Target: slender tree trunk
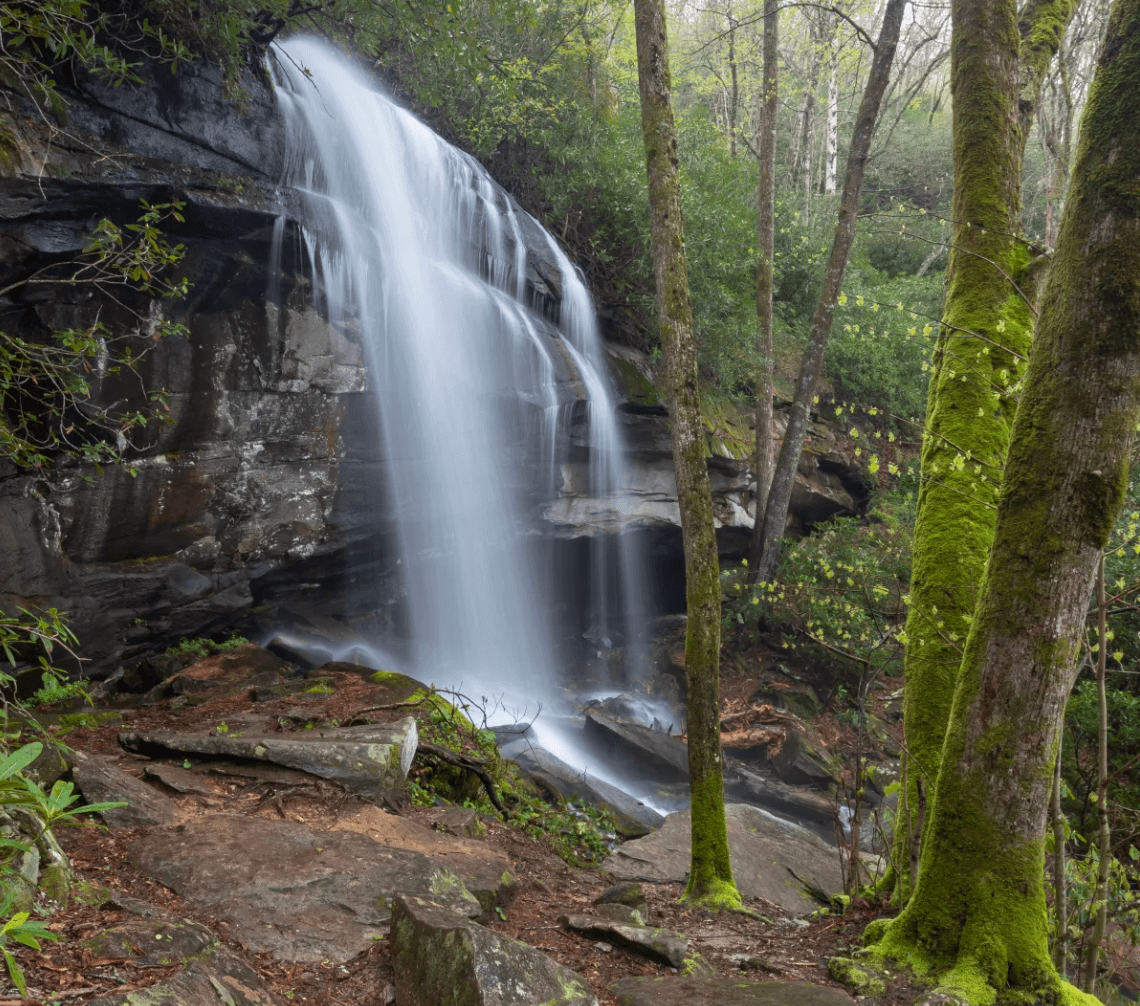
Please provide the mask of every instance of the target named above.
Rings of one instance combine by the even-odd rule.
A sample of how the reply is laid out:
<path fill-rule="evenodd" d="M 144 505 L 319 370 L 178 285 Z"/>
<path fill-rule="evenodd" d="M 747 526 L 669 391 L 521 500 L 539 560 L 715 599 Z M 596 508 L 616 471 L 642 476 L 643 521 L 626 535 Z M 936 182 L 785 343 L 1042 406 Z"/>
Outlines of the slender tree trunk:
<path fill-rule="evenodd" d="M 830 331 L 833 311 L 839 295 L 853 240 L 866 162 L 882 98 L 887 86 L 900 31 L 905 0 L 888 0 L 872 66 L 856 121 L 847 163 L 845 181 L 831 253 L 796 385 L 792 406 L 775 470 L 764 517 L 761 556 L 756 572 L 759 581 L 772 579 L 778 561 L 797 468 L 805 437 L 816 385 L 822 372 L 827 339 Z"/>
<path fill-rule="evenodd" d="M 821 62 L 820 33 L 817 18 L 810 19 L 810 39 L 811 49 L 808 78 L 802 98 L 800 111 L 797 117 L 798 128 L 796 133 L 790 182 L 793 189 L 802 186 L 810 191 L 811 183 L 811 143 L 812 123 Z"/>
<path fill-rule="evenodd" d="M 838 107 L 839 103 L 838 84 L 838 54 L 834 26 L 831 32 L 828 85 L 825 168 L 824 181 L 824 194 L 835 194 L 837 187 L 838 137 Z"/>
<path fill-rule="evenodd" d="M 686 578 L 687 618 L 686 646 L 687 714 L 692 826 L 691 871 L 683 901 L 709 908 L 740 907 L 741 900 L 733 879 L 727 841 L 719 719 L 720 586 L 719 571 L 704 431 L 700 411 L 697 362 L 685 256 L 680 183 L 663 0 L 634 0 L 643 137 L 648 175 L 651 239 L 672 434 L 672 446 L 681 515 Z"/>
<path fill-rule="evenodd" d="M 756 457 L 754 467 L 756 479 L 755 518 L 750 551 L 749 582 L 755 583 L 762 553 L 763 519 L 773 475 L 776 453 L 773 404 L 774 347 L 773 325 L 775 190 L 774 181 L 778 96 L 778 0 L 764 0 L 763 65 L 763 92 L 757 119 L 757 147 L 759 155 L 758 214 L 758 258 L 756 270 L 756 304 L 758 323 L 758 351 L 762 365 L 756 379 Z"/>
<path fill-rule="evenodd" d="M 994 536 L 953 699 L 917 886 L 905 910 L 892 922 L 874 924 L 866 936 L 880 959 L 923 961 L 941 991 L 979 1004 L 993 1001 L 1098 1002 L 1063 984 L 1050 959 L 1044 888 L 1044 832 L 1059 731 L 1098 557 L 1107 541 L 1125 494 L 1134 428 L 1140 415 L 1140 143 L 1140 0 L 1117 0 L 1084 119 L 1079 152 L 1013 431 Z"/>
<path fill-rule="evenodd" d="M 1062 754 L 1064 731 L 1060 729 L 1058 736 L 1050 811 L 1050 823 L 1052 828 L 1054 847 L 1053 862 L 1054 914 L 1056 929 L 1052 958 L 1054 965 L 1062 979 L 1067 979 L 1068 919 L 1068 905 L 1066 879 L 1066 857 L 1065 824 L 1061 801 Z M 1064 721 L 1064 710 L 1062 710 L 1062 725 Z"/>
<path fill-rule="evenodd" d="M 1045 259 L 1034 259 L 1021 234 L 1021 179 L 1024 148 L 1044 76 L 1075 8 L 1074 0 L 1028 0 L 1019 19 L 1015 0 L 954 0 L 951 84 L 954 124 L 953 242 L 948 263 L 943 325 L 934 355 L 921 464 L 923 476 L 917 510 L 908 616 L 905 629 L 904 757 L 917 763 L 908 780 L 935 780 L 958 669 L 993 533 L 996 503 L 1016 402 L 1010 394 L 1022 375 L 1032 339 L 1035 289 Z M 904 904 L 915 883 L 906 864 L 907 850 L 897 835 L 892 855 L 896 866 L 896 901 Z"/>
<path fill-rule="evenodd" d="M 736 22 L 730 6 L 728 13 L 729 27 L 728 39 L 729 43 L 729 64 L 731 84 L 728 114 L 730 143 L 730 156 L 735 158 L 737 154 L 737 128 L 739 101 L 738 68 L 736 58 L 735 42 Z"/>
<path fill-rule="evenodd" d="M 1096 679 L 1098 699 L 1098 771 L 1097 810 L 1099 826 L 1098 847 L 1099 858 L 1095 899 L 1097 905 L 1094 926 L 1086 952 L 1082 986 L 1086 993 L 1094 993 L 1100 946 L 1103 939 L 1107 917 L 1107 891 L 1111 858 L 1111 838 L 1107 799 L 1108 759 L 1108 733 L 1106 683 L 1107 661 L 1107 610 L 1104 579 L 1104 554 L 1100 555 L 1097 571 L 1096 591 L 1098 610 L 1098 645 Z"/>

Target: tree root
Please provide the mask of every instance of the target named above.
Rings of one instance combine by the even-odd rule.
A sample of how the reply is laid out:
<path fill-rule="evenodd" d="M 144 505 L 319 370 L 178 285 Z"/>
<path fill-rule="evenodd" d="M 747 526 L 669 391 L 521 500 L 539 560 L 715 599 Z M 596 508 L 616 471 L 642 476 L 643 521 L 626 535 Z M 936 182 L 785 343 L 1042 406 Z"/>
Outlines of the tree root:
<path fill-rule="evenodd" d="M 417 751 L 417 756 L 426 755 L 448 764 L 470 772 L 479 778 L 493 806 L 506 819 L 509 815 L 499 797 L 494 781 L 484 762 L 477 759 L 428 742 L 420 741 Z"/>

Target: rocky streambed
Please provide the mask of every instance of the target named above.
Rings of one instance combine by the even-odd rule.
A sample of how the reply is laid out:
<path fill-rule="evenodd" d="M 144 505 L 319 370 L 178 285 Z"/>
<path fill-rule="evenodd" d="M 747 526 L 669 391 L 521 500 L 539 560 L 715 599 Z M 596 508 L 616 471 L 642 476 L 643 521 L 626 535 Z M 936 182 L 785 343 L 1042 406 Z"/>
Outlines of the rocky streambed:
<path fill-rule="evenodd" d="M 729 814 L 734 871 L 752 914 L 706 917 L 676 907 L 687 869 L 687 814 L 672 814 L 654 831 L 616 846 L 599 869 L 572 869 L 545 842 L 498 818 L 454 805 L 412 806 L 405 783 L 435 708 L 416 681 L 349 665 L 331 665 L 303 675 L 265 651 L 249 645 L 178 669 L 144 697 L 102 696 L 114 709 L 50 725 L 72 749 L 70 775 L 88 801 L 127 799 L 128 807 L 105 812 L 107 829 L 70 829 L 62 838 L 78 881 L 68 897 L 43 905 L 63 943 L 19 953 L 29 975 L 29 1002 L 228 1004 L 439 1003 L 786 1003 L 838 1006 L 850 997 L 826 977 L 826 955 L 857 932 L 868 905 L 847 916 L 831 915 L 817 899 L 841 887 L 839 855 L 817 837 L 749 806 L 733 805 Z"/>

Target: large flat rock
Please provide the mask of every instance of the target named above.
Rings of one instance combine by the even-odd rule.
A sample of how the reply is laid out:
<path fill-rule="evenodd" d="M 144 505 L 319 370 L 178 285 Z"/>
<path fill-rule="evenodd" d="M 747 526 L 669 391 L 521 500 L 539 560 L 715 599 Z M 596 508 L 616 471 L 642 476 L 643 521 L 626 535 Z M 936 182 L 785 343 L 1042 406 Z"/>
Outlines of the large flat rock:
<path fill-rule="evenodd" d="M 220 815 L 195 819 L 182 826 L 153 832 L 131 845 L 131 859 L 138 869 L 232 926 L 231 932 L 254 952 L 268 952 L 282 960 L 308 962 L 349 960 L 384 935 L 390 919 L 392 898 L 403 893 L 435 899 L 464 916 L 479 917 L 484 909 L 454 872 L 436 860 L 418 852 L 381 845 L 365 835 L 351 832 L 315 832 L 294 821 Z"/>
<path fill-rule="evenodd" d="M 723 978 L 714 976 L 631 977 L 620 979 L 608 987 L 620 1006 L 851 1006 L 853 1000 L 843 991 L 827 986 L 819 986 L 806 983 L 750 982 L 735 978 Z"/>
<path fill-rule="evenodd" d="M 837 850 L 803 829 L 777 820 L 757 809 L 743 804 L 731 804 L 726 808 L 729 842 L 734 876 L 741 893 L 747 897 L 759 897 L 775 903 L 794 914 L 803 914 L 818 907 L 795 878 L 801 878 L 828 892 L 842 891 L 842 878 Z M 651 835 L 621 845 L 603 864 L 603 869 L 622 880 L 668 881 L 681 882 L 687 878 L 690 865 L 691 821 L 689 811 L 669 815 L 661 829 Z"/>
<path fill-rule="evenodd" d="M 396 1006 L 587 1006 L 597 1006 L 597 1000 L 581 976 L 559 964 L 536 949 L 474 923 L 429 900 L 416 897 L 396 898 L 392 922 L 392 952 L 396 983 Z"/>
<path fill-rule="evenodd" d="M 361 798 L 375 802 L 394 799 L 402 789 L 419 744 L 415 719 L 406 717 L 394 724 L 371 724 L 349 728 L 327 727 L 289 733 L 247 732 L 234 733 L 204 732 L 126 732 L 120 736 L 120 743 L 129 750 L 150 754 L 187 755 L 246 759 L 267 762 L 302 771 L 338 783 Z"/>

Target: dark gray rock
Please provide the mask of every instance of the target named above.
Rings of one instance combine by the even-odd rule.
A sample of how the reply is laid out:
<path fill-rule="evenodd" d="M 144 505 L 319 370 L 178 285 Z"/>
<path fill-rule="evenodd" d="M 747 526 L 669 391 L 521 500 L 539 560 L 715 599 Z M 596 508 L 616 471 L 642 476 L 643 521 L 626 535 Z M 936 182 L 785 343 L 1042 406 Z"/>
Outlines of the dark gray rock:
<path fill-rule="evenodd" d="M 482 927 L 429 900 L 408 895 L 396 899 L 393 909 L 391 934 L 397 1006 L 523 1006 L 597 1006 L 597 1000 L 585 982 L 576 973 L 560 965 L 532 947 Z"/>
<path fill-rule="evenodd" d="M 255 952 L 269 952 L 279 959 L 299 962 L 346 961 L 364 950 L 386 930 L 391 914 L 391 899 L 398 894 L 416 894 L 439 901 L 466 916 L 477 917 L 484 911 L 458 875 L 422 853 L 383 846 L 364 835 L 348 832 L 313 832 L 297 822 L 232 816 L 199 817 L 181 827 L 153 832 L 131 845 L 132 860 L 141 871 L 232 926 L 231 932 Z"/>
<path fill-rule="evenodd" d="M 597 914 L 607 919 L 628 925 L 639 926 L 646 926 L 646 917 L 640 911 L 623 904 L 601 903 L 594 906 Z"/>
<path fill-rule="evenodd" d="M 609 990 L 615 997 L 619 1006 L 851 1006 L 851 999 L 839 989 L 805 983 L 747 982 L 739 979 L 708 976 L 671 977 L 630 977 L 621 979 L 609 986 Z"/>
<path fill-rule="evenodd" d="M 412 717 L 406 717 L 395 724 L 374 724 L 344 728 L 325 727 L 291 733 L 162 733 L 144 734 L 129 732 L 120 736 L 120 743 L 129 750 L 184 755 L 238 758 L 267 762 L 305 772 L 337 783 L 364 799 L 379 803 L 394 798 L 401 792 L 418 745 L 416 722 Z"/>
<path fill-rule="evenodd" d="M 659 928 L 651 928 L 641 925 L 624 924 L 615 920 L 575 914 L 561 916 L 559 921 L 568 928 L 590 939 L 602 940 L 613 945 L 619 946 L 675 968 L 681 967 L 688 952 L 688 942 L 681 934 L 668 932 Z"/>
<path fill-rule="evenodd" d="M 602 703 L 586 709 L 586 735 L 597 742 L 615 758 L 616 763 L 637 765 L 646 773 L 677 781 L 688 780 L 688 748 L 683 741 L 666 733 L 663 729 L 654 729 L 632 719 L 615 715 Z"/>
<path fill-rule="evenodd" d="M 104 811 L 99 814 L 107 824 L 114 827 L 128 827 L 171 824 L 176 817 L 176 807 L 172 800 L 118 766 L 112 759 L 76 750 L 73 778 L 87 803 L 98 803 L 126 801 L 128 806 Z"/>
<path fill-rule="evenodd" d="M 601 906 L 608 905 L 614 905 L 626 907 L 641 914 L 642 919 L 647 921 L 649 917 L 648 902 L 641 884 L 627 882 L 613 885 L 605 890 L 595 901 L 595 905 Z"/>
<path fill-rule="evenodd" d="M 841 891 L 843 887 L 838 852 L 804 829 L 779 821 L 755 807 L 731 803 L 726 809 L 733 874 L 739 889 L 746 898 L 763 898 L 799 915 L 819 907 L 805 892 L 803 881 L 827 892 Z M 687 879 L 690 865 L 690 814 L 686 811 L 670 815 L 662 828 L 650 836 L 625 843 L 603 862 L 603 868 L 618 879 L 681 882 Z"/>

